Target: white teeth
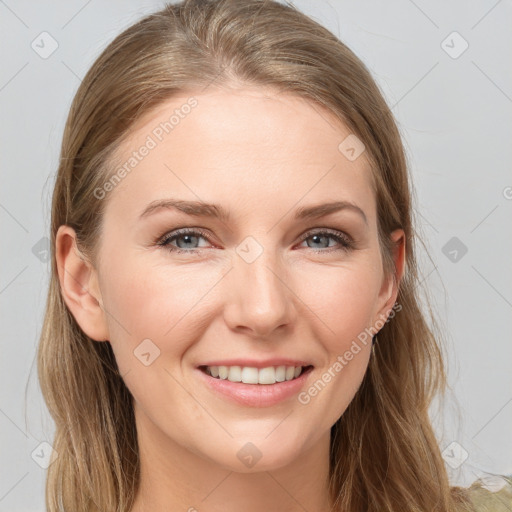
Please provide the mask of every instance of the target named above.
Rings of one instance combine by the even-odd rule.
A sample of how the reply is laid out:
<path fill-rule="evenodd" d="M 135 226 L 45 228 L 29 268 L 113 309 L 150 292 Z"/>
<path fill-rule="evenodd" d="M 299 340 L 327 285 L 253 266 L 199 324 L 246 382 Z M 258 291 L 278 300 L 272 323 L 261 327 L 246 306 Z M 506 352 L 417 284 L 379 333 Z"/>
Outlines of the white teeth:
<path fill-rule="evenodd" d="M 281 382 L 285 381 L 286 373 L 286 366 L 278 366 L 275 371 L 275 377 L 277 382 Z"/>
<path fill-rule="evenodd" d="M 254 367 L 226 366 L 206 366 L 206 372 L 213 377 L 234 382 L 242 382 L 246 384 L 274 384 L 278 382 L 288 381 L 298 377 L 302 373 L 303 366 L 286 366 L 282 365 L 277 367 L 267 367 L 259 369 Z"/>
<path fill-rule="evenodd" d="M 273 384 L 276 382 L 275 375 L 275 371 L 274 367 L 267 367 L 259 370 L 258 375 L 258 383 L 261 384 Z"/>
<path fill-rule="evenodd" d="M 258 370 L 257 368 L 249 367 L 243 367 L 241 374 L 241 380 L 243 383 L 250 384 L 257 384 L 259 383 Z"/>
<path fill-rule="evenodd" d="M 218 369 L 218 373 L 220 374 L 217 376 L 221 379 L 227 379 L 228 375 L 228 367 L 224 366 L 219 366 Z"/>
<path fill-rule="evenodd" d="M 239 366 L 231 366 L 230 368 L 229 366 L 229 371 L 227 379 L 232 382 L 241 382 L 241 367 Z"/>

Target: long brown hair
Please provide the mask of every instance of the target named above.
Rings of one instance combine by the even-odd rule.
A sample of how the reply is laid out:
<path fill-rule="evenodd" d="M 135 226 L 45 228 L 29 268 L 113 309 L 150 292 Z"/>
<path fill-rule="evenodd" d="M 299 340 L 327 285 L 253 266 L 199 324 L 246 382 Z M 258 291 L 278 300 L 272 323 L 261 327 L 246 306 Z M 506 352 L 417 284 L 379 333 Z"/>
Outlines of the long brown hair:
<path fill-rule="evenodd" d="M 416 234 L 413 226 L 412 189 L 408 174 L 407 161 L 397 125 L 379 89 L 364 64 L 329 31 L 293 7 L 270 0 L 185 0 L 144 18 L 120 34 L 96 60 L 76 92 L 66 124 L 52 202 L 51 223 L 52 271 L 38 355 L 38 371 L 41 388 L 56 427 L 53 446 L 59 456 L 49 468 L 45 490 L 48 512 L 130 511 L 139 484 L 139 460 L 132 398 L 119 373 L 109 342 L 97 343 L 85 335 L 66 306 L 60 291 L 55 254 L 56 231 L 65 223 L 75 229 L 80 250 L 93 264 L 96 260 L 103 212 L 108 198 L 99 201 L 93 193 L 113 174 L 112 156 L 137 119 L 176 93 L 237 83 L 269 87 L 302 97 L 330 111 L 364 142 L 371 165 L 377 208 L 379 243 L 386 273 L 394 273 L 390 232 L 402 227 L 406 238 L 406 267 L 397 298 L 402 310 L 380 330 L 374 353 L 358 393 L 331 430 L 330 491 L 335 510 L 379 512 L 384 511 L 444 511 L 467 510 L 458 488 L 451 488 L 427 409 L 434 397 L 444 391 L 446 383 L 440 335 L 420 307 L 418 269 L 415 252 Z"/>

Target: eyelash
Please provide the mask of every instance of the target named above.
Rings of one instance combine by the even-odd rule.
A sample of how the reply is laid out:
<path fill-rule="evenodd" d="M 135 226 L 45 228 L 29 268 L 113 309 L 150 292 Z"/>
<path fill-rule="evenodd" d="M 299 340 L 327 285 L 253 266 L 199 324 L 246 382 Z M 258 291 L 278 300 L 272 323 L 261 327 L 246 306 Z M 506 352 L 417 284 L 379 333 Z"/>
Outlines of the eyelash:
<path fill-rule="evenodd" d="M 207 232 L 200 229 L 183 228 L 170 232 L 157 241 L 157 245 L 166 248 L 169 252 L 181 254 L 186 253 L 198 254 L 197 253 L 201 248 L 191 249 L 181 249 L 170 245 L 170 242 L 175 240 L 183 236 L 189 235 L 202 237 L 209 241 Z M 318 230 L 316 231 L 309 231 L 304 234 L 301 240 L 301 243 L 313 236 L 318 235 L 327 235 L 338 242 L 342 246 L 339 248 L 334 247 L 322 249 L 311 249 L 317 253 L 330 253 L 334 251 L 343 251 L 347 252 L 354 249 L 354 241 L 342 232 L 334 230 Z"/>

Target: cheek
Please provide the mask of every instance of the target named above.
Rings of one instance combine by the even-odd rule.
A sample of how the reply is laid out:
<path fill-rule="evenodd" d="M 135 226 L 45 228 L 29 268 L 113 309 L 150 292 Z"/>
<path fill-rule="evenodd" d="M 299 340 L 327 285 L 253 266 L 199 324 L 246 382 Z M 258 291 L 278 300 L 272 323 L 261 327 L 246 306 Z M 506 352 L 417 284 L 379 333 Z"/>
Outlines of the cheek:
<path fill-rule="evenodd" d="M 297 287 L 297 294 L 314 314 L 315 324 L 322 326 L 322 331 L 326 334 L 321 337 L 327 345 L 329 350 L 340 351 L 354 339 L 370 325 L 378 290 L 378 277 L 370 261 L 362 258 L 337 267 L 316 265 L 309 270 L 301 273 L 300 286 Z"/>
<path fill-rule="evenodd" d="M 133 352 L 143 340 L 150 339 L 160 350 L 161 355 L 169 354 L 175 357 L 184 352 L 195 336 L 211 315 L 211 310 L 208 293 L 222 277 L 223 271 L 217 267 L 198 271 L 198 267 L 170 264 L 161 256 L 146 254 L 141 257 L 118 259 L 110 258 L 110 270 L 106 272 L 108 278 L 102 287 L 102 293 L 110 334 L 110 341 L 115 351 L 119 366 L 124 366 L 126 371 L 133 363 Z"/>
<path fill-rule="evenodd" d="M 371 336 L 368 330 L 370 326 L 378 287 L 378 275 L 370 261 L 363 260 L 335 268 L 319 266 L 309 279 L 304 280 L 300 293 L 302 299 L 314 313 L 314 324 L 318 326 L 316 337 L 321 344 L 325 359 L 310 387 L 305 389 L 299 397 L 299 403 L 310 413 L 312 425 L 317 421 L 321 421 L 325 428 L 332 426 L 345 411 L 354 397 L 363 379 L 368 366 L 371 348 Z"/>
<path fill-rule="evenodd" d="M 184 271 L 184 266 L 155 264 L 147 254 L 140 258 L 111 259 L 111 272 L 102 292 L 110 331 L 110 341 L 121 376 L 140 407 L 149 415 L 161 407 L 165 400 L 169 406 L 180 404 L 190 398 L 171 376 L 181 380 L 180 363 L 184 355 L 200 336 L 204 318 L 209 312 L 205 295 L 218 279 L 201 273 Z"/>

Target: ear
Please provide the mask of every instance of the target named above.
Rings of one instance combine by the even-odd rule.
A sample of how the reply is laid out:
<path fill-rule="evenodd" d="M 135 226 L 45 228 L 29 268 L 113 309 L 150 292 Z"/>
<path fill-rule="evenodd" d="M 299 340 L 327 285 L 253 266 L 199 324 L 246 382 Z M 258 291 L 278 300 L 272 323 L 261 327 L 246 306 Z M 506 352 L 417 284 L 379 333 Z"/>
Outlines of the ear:
<path fill-rule="evenodd" d="M 388 317 L 397 299 L 399 288 L 399 284 L 402 278 L 405 268 L 405 260 L 406 240 L 404 231 L 400 228 L 391 233 L 390 237 L 394 245 L 393 256 L 395 271 L 391 276 L 385 276 L 378 298 L 378 309 L 371 325 L 376 325 L 379 319 L 385 321 Z"/>
<path fill-rule="evenodd" d="M 96 341 L 109 340 L 109 332 L 100 292 L 97 272 L 81 253 L 76 245 L 76 233 L 72 227 L 65 225 L 60 225 L 56 237 L 56 259 L 60 286 L 64 301 L 79 325 L 86 335 Z"/>

